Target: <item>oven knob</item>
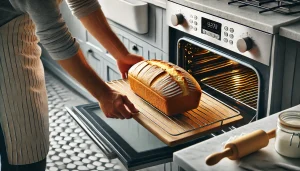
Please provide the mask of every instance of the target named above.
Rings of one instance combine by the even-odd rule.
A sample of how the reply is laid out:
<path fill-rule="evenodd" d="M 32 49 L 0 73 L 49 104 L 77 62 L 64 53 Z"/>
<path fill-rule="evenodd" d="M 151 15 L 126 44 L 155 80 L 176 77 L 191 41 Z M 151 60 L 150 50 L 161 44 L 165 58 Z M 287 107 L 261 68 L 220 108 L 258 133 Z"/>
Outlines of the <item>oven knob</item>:
<path fill-rule="evenodd" d="M 249 50 L 253 47 L 253 42 L 251 38 L 247 37 L 245 38 L 239 39 L 237 42 L 237 47 L 239 51 L 243 53 Z"/>
<path fill-rule="evenodd" d="M 171 23 L 175 26 L 179 25 L 184 23 L 184 16 L 181 14 L 175 14 L 171 16 Z"/>

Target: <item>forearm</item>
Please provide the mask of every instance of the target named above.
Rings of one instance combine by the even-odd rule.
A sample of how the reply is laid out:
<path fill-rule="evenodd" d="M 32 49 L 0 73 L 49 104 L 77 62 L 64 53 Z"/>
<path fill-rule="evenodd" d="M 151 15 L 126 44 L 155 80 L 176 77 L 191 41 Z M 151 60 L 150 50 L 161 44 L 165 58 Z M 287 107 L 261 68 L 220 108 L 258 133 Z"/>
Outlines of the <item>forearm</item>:
<path fill-rule="evenodd" d="M 63 60 L 59 60 L 58 62 L 63 68 L 66 71 L 82 85 L 98 100 L 102 97 L 103 93 L 108 91 L 110 89 L 106 83 L 102 80 L 101 79 L 90 66 L 85 59 L 83 55 L 81 50 L 79 50 L 77 54 L 74 56 L 70 58 Z"/>
<path fill-rule="evenodd" d="M 118 59 L 129 54 L 129 53 L 126 48 L 111 29 L 100 7 L 99 9 L 95 11 L 84 17 L 81 17 L 80 20 L 85 27 L 88 31 L 90 33 L 106 48 L 111 55 L 117 59 Z"/>

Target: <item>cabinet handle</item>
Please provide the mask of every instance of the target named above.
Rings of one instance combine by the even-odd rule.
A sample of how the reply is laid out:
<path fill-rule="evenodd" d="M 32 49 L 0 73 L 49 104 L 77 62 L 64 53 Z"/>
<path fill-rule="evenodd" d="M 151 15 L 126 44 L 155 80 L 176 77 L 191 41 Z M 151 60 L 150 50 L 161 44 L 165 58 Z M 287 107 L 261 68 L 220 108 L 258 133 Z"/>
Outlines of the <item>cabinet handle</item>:
<path fill-rule="evenodd" d="M 93 54 L 94 53 L 93 50 L 90 49 L 89 48 L 88 53 L 92 53 Z"/>
<path fill-rule="evenodd" d="M 90 48 L 87 52 L 90 54 L 91 54 L 92 57 L 96 58 L 94 54 L 94 51 L 91 49 Z"/>
<path fill-rule="evenodd" d="M 135 45 L 133 45 L 132 48 L 132 50 L 137 51 L 138 51 L 138 47 Z"/>

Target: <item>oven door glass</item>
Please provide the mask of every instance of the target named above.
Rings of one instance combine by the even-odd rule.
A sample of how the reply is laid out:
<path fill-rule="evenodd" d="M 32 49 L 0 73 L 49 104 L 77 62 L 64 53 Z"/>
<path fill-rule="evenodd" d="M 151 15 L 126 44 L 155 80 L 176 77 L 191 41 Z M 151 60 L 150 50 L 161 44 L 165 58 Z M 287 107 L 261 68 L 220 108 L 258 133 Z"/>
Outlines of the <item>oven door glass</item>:
<path fill-rule="evenodd" d="M 140 169 L 146 167 L 152 166 L 172 161 L 172 157 L 174 152 L 189 146 L 207 139 L 211 138 L 211 134 L 205 137 L 201 137 L 188 143 L 187 143 L 173 147 L 169 147 L 166 145 L 155 136 L 133 119 L 128 120 L 110 119 L 105 117 L 105 116 L 99 107 L 98 103 L 93 103 L 95 104 L 91 104 L 74 107 L 73 110 L 75 112 L 69 112 L 72 116 L 77 122 L 86 132 L 90 136 L 92 136 L 101 141 L 95 141 L 100 148 L 107 151 L 107 149 L 103 149 L 103 144 L 109 148 L 114 152 L 127 169 L 131 170 Z"/>

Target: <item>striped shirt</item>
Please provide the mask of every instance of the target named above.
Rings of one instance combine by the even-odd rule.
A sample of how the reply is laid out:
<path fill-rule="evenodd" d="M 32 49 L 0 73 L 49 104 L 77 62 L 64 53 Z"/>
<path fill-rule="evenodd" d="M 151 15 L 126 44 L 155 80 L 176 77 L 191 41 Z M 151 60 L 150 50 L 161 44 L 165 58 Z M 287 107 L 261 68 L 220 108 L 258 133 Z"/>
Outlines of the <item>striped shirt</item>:
<path fill-rule="evenodd" d="M 43 160 L 48 152 L 49 144 L 48 104 L 45 84 L 44 71 L 42 63 L 40 59 L 41 49 L 38 45 L 40 41 L 53 59 L 58 60 L 66 59 L 75 55 L 78 51 L 79 45 L 69 32 L 59 10 L 59 0 L 1 0 L 0 3 L 0 121 L 4 136 L 9 163 L 15 165 L 29 164 Z M 74 15 L 79 18 L 87 15 L 99 8 L 100 6 L 97 0 L 66 0 Z"/>

